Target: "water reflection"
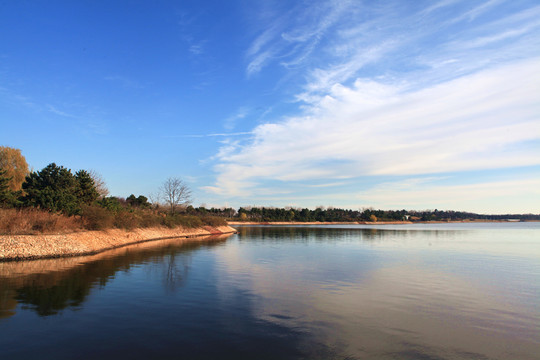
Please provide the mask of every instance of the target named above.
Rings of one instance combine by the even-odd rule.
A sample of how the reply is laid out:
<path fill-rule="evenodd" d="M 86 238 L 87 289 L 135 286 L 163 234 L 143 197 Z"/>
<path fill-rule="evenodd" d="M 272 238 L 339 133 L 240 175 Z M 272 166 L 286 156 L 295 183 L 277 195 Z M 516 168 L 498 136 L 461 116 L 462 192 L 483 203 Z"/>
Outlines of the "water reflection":
<path fill-rule="evenodd" d="M 175 239 L 141 243 L 90 256 L 58 259 L 50 259 L 16 262 L 8 262 L 0 263 L 0 319 L 9 317 L 14 315 L 19 304 L 22 309 L 31 309 L 41 316 L 54 315 L 67 308 L 76 309 L 82 305 L 94 288 L 103 287 L 121 271 L 127 272 L 137 265 L 151 262 L 160 266 L 151 267 L 155 271 L 161 271 L 164 289 L 172 293 L 182 286 L 188 275 L 191 253 L 200 248 L 215 246 L 223 242 L 227 236 L 213 236 L 195 241 L 187 241 L 183 239 Z"/>
<path fill-rule="evenodd" d="M 535 258 L 540 258 L 540 242 L 538 238 L 539 227 L 537 223 L 519 223 L 463 224 L 410 225 L 347 225 L 323 226 L 319 225 L 277 226 L 266 225 L 254 226 L 236 226 L 241 239 L 249 239 L 256 242 L 277 243 L 284 241 L 307 243 L 311 242 L 326 243 L 362 242 L 371 244 L 375 246 L 388 248 L 429 249 L 476 253 L 480 252 L 504 256 L 514 255 Z"/>
<path fill-rule="evenodd" d="M 5 358 L 34 358 L 37 352 L 43 359 L 101 358 L 125 358 L 254 359 L 536 359 L 540 345 L 540 285 L 539 226 L 532 233 L 497 229 L 468 229 L 428 228 L 424 229 L 301 227 L 239 227 L 240 233 L 222 241 L 195 244 L 155 243 L 156 248 L 125 249 L 99 258 L 69 259 L 0 264 L 0 307 L 8 318 L 0 322 L 0 347 Z M 62 316 L 47 316 L 55 312 Z"/>
<path fill-rule="evenodd" d="M 285 239 L 292 241 L 318 241 L 322 242 L 333 241 L 341 241 L 353 238 L 368 241 L 387 241 L 393 237 L 401 239 L 422 237 L 441 238 L 449 239 L 463 235 L 465 236 L 473 230 L 463 230 L 459 232 L 452 230 L 437 229 L 429 230 L 424 229 L 420 231 L 415 229 L 369 228 L 363 228 L 351 226 L 346 227 L 298 226 L 237 226 L 236 229 L 241 237 L 250 236 L 259 240 L 273 240 L 282 241 Z"/>
<path fill-rule="evenodd" d="M 394 358 L 413 359 L 422 358 L 451 359 L 455 358 L 534 359 L 540 347 L 540 307 L 537 301 L 540 288 L 537 280 L 540 275 L 538 252 L 538 233 L 513 233 L 468 229 L 457 231 L 442 229 L 417 230 L 298 227 L 261 227 L 238 227 L 240 246 L 227 248 L 228 252 L 223 258 L 226 271 L 222 282 L 238 280 L 233 286 L 254 295 L 253 312 L 259 319 L 310 334 L 305 340 L 310 344 L 325 344 L 336 358 Z M 320 358 L 317 354 L 309 352 L 308 358 Z"/>

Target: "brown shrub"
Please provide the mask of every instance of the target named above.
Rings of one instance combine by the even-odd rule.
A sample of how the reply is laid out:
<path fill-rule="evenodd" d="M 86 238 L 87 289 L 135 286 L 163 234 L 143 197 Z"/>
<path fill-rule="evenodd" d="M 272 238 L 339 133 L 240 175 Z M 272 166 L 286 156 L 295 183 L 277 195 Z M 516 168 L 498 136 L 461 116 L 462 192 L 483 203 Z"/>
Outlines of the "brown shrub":
<path fill-rule="evenodd" d="M 84 229 L 91 230 L 101 230 L 115 228 L 129 229 L 162 226 L 173 228 L 180 226 L 186 228 L 197 228 L 207 225 L 215 227 L 226 225 L 226 221 L 222 218 L 212 216 L 174 215 L 160 213 L 149 210 L 123 211 L 114 212 L 96 205 L 82 207 L 82 216 L 74 216 L 70 217 L 37 209 L 0 209 L 0 234 L 6 234 L 19 235 L 45 233 L 66 233 Z"/>
<path fill-rule="evenodd" d="M 85 206 L 82 210 L 82 221 L 85 229 L 92 230 L 100 230 L 105 229 L 112 228 L 114 223 L 115 218 L 114 213 L 102 207 L 98 206 Z"/>
<path fill-rule="evenodd" d="M 227 221 L 223 218 L 214 216 L 202 216 L 201 219 L 202 223 L 206 224 L 204 225 L 209 225 L 213 227 L 225 226 L 227 225 Z"/>
<path fill-rule="evenodd" d="M 185 228 L 198 228 L 203 226 L 203 223 L 200 217 L 195 216 L 191 215 L 183 215 L 181 216 L 177 216 L 177 224 Z"/>
<path fill-rule="evenodd" d="M 127 211 L 120 211 L 114 215 L 114 227 L 118 228 L 127 229 L 133 229 L 137 227 L 140 227 L 141 222 L 138 216 L 134 213 Z"/>
<path fill-rule="evenodd" d="M 140 215 L 140 227 L 147 228 L 152 227 L 156 227 L 162 225 L 163 225 L 163 218 L 164 217 L 159 214 L 152 212 L 146 211 L 142 211 Z"/>
<path fill-rule="evenodd" d="M 20 210 L 12 209 L 0 209 L 0 234 L 24 235 L 42 233 L 63 233 L 76 231 L 81 229 L 82 226 L 80 217 L 69 217 L 37 209 L 24 209 Z"/>
<path fill-rule="evenodd" d="M 170 228 L 174 228 L 180 226 L 186 228 L 196 228 L 201 227 L 204 225 L 202 221 L 199 217 L 191 215 L 183 215 L 175 214 L 173 215 L 167 214 L 165 218 L 162 219 L 162 224 Z"/>

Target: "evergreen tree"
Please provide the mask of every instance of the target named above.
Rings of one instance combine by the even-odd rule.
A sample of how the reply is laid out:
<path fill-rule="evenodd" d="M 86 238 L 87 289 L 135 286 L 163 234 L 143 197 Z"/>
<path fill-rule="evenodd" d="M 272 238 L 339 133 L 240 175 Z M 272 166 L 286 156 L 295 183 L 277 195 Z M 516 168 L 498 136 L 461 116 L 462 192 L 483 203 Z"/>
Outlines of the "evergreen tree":
<path fill-rule="evenodd" d="M 1 168 L 0 169 L 0 207 L 10 206 L 12 202 L 13 198 L 13 194 L 10 189 L 9 187 L 11 178 L 7 176 L 7 171 Z"/>
<path fill-rule="evenodd" d="M 85 170 L 79 170 L 75 175 L 75 179 L 77 184 L 76 195 L 80 203 L 86 204 L 90 204 L 97 200 L 99 196 L 99 194 L 96 188 L 95 182 L 93 178 L 90 173 Z"/>
<path fill-rule="evenodd" d="M 94 182 L 89 173 L 83 170 L 77 172 L 74 176 L 69 169 L 51 163 L 39 172 L 33 172 L 28 175 L 22 186 L 26 194 L 22 198 L 23 205 L 36 207 L 56 212 L 62 212 L 68 215 L 80 214 L 82 204 L 90 204 L 98 198 L 98 194 L 95 188 Z"/>
<path fill-rule="evenodd" d="M 136 198 L 134 194 L 131 194 L 127 199 L 126 197 L 126 201 L 130 206 L 134 207 L 143 208 L 150 208 L 151 204 L 148 202 L 148 198 L 142 195 L 137 196 Z"/>

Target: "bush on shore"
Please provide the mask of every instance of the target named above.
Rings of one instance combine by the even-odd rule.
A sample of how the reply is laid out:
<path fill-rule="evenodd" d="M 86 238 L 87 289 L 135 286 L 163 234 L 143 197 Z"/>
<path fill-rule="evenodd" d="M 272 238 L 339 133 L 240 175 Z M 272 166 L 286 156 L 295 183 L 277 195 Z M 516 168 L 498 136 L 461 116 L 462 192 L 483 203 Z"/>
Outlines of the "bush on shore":
<path fill-rule="evenodd" d="M 70 217 L 36 209 L 28 208 L 26 209 L 0 209 L 0 234 L 12 234 L 10 235 L 21 234 L 58 233 L 70 232 L 83 229 L 81 219 L 77 217 Z"/>
<path fill-rule="evenodd" d="M 206 226 L 222 226 L 227 224 L 224 219 L 207 216 L 200 217 L 192 215 L 176 214 L 170 214 L 147 209 L 125 209 L 114 212 L 98 205 L 82 206 L 81 215 L 71 216 L 33 208 L 13 209 L 0 209 L 0 234 L 15 235 L 23 235 L 65 233 L 87 230 L 103 230 L 116 228 L 128 230 L 138 228 L 144 228 L 164 226 L 170 228 L 196 228 Z"/>

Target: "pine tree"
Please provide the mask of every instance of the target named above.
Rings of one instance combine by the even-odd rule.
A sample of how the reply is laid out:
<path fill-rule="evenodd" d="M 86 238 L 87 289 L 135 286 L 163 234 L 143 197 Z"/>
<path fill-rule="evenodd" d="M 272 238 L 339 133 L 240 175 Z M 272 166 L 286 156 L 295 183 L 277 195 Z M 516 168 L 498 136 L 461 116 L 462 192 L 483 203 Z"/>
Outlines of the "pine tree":
<path fill-rule="evenodd" d="M 87 171 L 81 170 L 73 175 L 70 170 L 52 163 L 38 172 L 33 172 L 29 174 L 23 184 L 23 188 L 26 194 L 22 199 L 24 206 L 32 206 L 56 212 L 62 212 L 68 215 L 80 214 L 82 204 L 90 204 L 98 198 L 98 194 L 93 179 Z"/>
<path fill-rule="evenodd" d="M 9 187 L 10 187 L 10 185 L 11 177 L 7 177 L 7 171 L 1 168 L 0 169 L 0 207 L 3 207 L 11 205 L 13 198 L 13 194 Z"/>

